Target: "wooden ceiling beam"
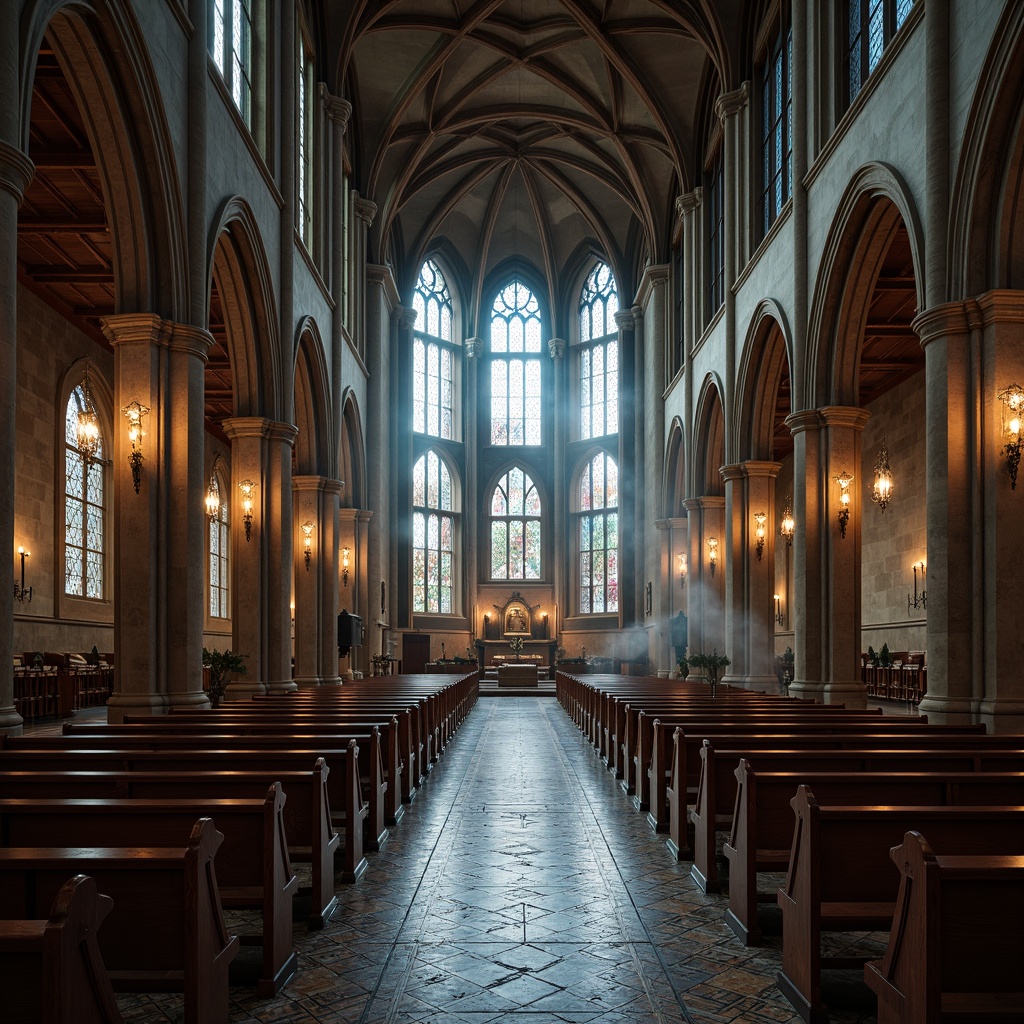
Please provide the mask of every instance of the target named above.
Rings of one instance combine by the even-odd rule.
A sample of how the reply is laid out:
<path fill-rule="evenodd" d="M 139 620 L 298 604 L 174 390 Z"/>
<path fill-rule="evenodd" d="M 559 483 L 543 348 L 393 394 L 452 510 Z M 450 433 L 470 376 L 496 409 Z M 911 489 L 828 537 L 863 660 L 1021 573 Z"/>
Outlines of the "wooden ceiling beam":
<path fill-rule="evenodd" d="M 108 227 L 105 220 L 88 220 L 78 221 L 66 219 L 40 219 L 19 218 L 17 229 L 19 234 L 68 234 L 107 233 Z"/>
<path fill-rule="evenodd" d="M 90 268 L 85 270 L 72 267 L 64 267 L 31 265 L 25 268 L 25 274 L 37 283 L 84 283 L 88 282 L 113 283 L 114 279 L 113 269 Z"/>
<path fill-rule="evenodd" d="M 36 170 L 81 169 L 95 170 L 96 162 L 90 149 L 68 149 L 66 150 L 52 150 L 40 152 L 30 152 L 30 158 L 34 163 Z"/>

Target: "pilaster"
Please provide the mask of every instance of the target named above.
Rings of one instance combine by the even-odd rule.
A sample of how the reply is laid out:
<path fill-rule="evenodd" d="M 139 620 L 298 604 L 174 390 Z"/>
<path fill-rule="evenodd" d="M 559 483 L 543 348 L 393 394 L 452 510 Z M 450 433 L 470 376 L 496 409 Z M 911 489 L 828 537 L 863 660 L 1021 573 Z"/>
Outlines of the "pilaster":
<path fill-rule="evenodd" d="M 684 500 L 688 523 L 687 540 L 688 546 L 687 605 L 689 609 L 688 622 L 688 645 L 691 654 L 715 651 L 724 654 L 726 647 L 724 608 L 724 575 L 723 568 L 725 545 L 725 498 L 718 496 L 703 496 Z"/>

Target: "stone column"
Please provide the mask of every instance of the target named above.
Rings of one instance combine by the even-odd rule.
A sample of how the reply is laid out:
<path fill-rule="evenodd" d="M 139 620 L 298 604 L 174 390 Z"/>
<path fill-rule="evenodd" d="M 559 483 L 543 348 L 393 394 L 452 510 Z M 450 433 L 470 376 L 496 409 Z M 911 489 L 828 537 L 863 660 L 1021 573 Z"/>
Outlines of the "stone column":
<path fill-rule="evenodd" d="M 365 563 L 365 554 L 359 538 L 359 522 L 360 510 L 349 508 L 340 508 L 338 514 L 338 605 L 340 610 L 360 615 L 359 595 L 364 592 L 360 585 L 362 567 Z M 355 647 L 343 658 L 338 654 L 335 635 L 335 653 L 339 674 L 343 681 L 353 679 L 358 655 Z M 347 549 L 349 562 L 346 567 L 344 553 Z"/>
<path fill-rule="evenodd" d="M 297 688 L 292 676 L 291 610 L 293 531 L 292 492 L 291 481 L 292 452 L 298 431 L 293 424 L 269 421 L 267 425 L 266 442 L 266 469 L 264 494 L 267 529 L 265 534 L 267 595 L 267 691 L 271 693 L 292 692 Z"/>
<path fill-rule="evenodd" d="M 688 646 L 691 653 L 711 653 L 716 650 L 723 655 L 726 650 L 724 607 L 725 509 L 725 497 L 705 496 L 685 500 L 683 504 L 687 512 L 688 567 L 686 600 L 688 608 Z M 714 574 L 709 556 L 709 540 L 717 541 L 717 554 Z"/>
<path fill-rule="evenodd" d="M 635 322 L 632 310 L 621 310 L 614 315 L 618 330 L 619 376 L 619 446 L 617 455 L 619 494 L 619 620 L 619 628 L 630 628 L 642 616 L 643 582 L 637 574 L 637 565 L 635 532 L 637 526 L 635 505 L 637 490 L 636 484 L 635 443 L 637 408 L 635 402 L 634 332 Z M 623 542 L 625 538 L 632 538 L 628 544 Z"/>
<path fill-rule="evenodd" d="M 477 510 L 480 506 L 479 459 L 479 401 L 481 369 L 484 352 L 483 338 L 469 337 L 464 340 L 463 372 L 465 376 L 465 407 L 463 421 L 467 433 L 463 437 L 466 465 L 465 485 L 462 492 L 462 525 L 464 560 L 462 567 L 462 578 L 465 582 L 465 599 L 463 609 L 469 621 L 471 644 L 481 626 L 476 611 L 478 604 L 478 583 L 480 575 L 480 547 L 483 542 Z"/>
<path fill-rule="evenodd" d="M 338 565 L 338 502 L 341 490 L 339 481 L 313 475 L 292 477 L 293 501 L 293 519 L 295 623 L 295 652 L 294 681 L 299 688 L 339 683 L 337 648 Z M 310 525 L 308 555 L 306 545 L 306 525 Z"/>
<path fill-rule="evenodd" d="M 17 377 L 17 227 L 18 209 L 34 174 L 34 167 L 30 160 L 15 147 L 18 135 L 18 32 L 17 5 L 9 5 L 0 15 L 0 93 L 8 98 L 0 115 L 0 227 L 0 272 L 3 276 L 0 286 L 0 363 L 4 368 L 0 375 L 0 437 L 4 438 L 2 474 L 8 484 L 0 489 L 0 536 L 7 552 L 15 552 L 14 521 L 14 482 L 17 470 L 15 444 Z M 13 665 L 14 645 L 13 625 L 14 605 L 12 586 L 0 586 L 0 664 L 7 667 L 0 675 L 0 734 L 21 735 L 23 720 L 14 707 L 13 677 L 9 666 Z"/>
<path fill-rule="evenodd" d="M 554 389 L 553 405 L 555 409 L 553 479 L 557 482 L 553 493 L 553 539 L 550 556 L 551 568 L 550 575 L 553 587 L 553 602 L 558 613 L 551 616 L 551 639 L 557 642 L 562 621 L 571 605 L 571 574 L 566 553 L 572 549 L 567 535 L 569 516 L 568 488 L 563 482 L 567 480 L 566 452 L 571 414 L 569 407 L 569 365 L 565 357 L 568 347 L 565 339 L 554 337 L 548 341 L 548 351 L 552 362 Z M 478 501 L 483 505 L 489 497 L 481 494 Z M 480 630 L 482 636 L 483 630 L 481 619 Z"/>
<path fill-rule="evenodd" d="M 397 520 L 411 508 L 412 497 L 413 441 L 410 416 L 407 411 L 412 392 L 412 370 L 413 332 L 418 315 L 414 307 L 397 305 L 391 310 L 392 351 L 396 357 L 392 361 L 390 416 L 391 437 L 397 442 L 391 450 L 392 464 L 390 496 Z M 411 628 L 413 624 L 411 572 L 410 557 L 400 557 L 398 530 L 391 530 L 389 556 L 390 565 L 388 577 L 389 607 L 395 613 L 387 619 L 394 628 Z"/>
<path fill-rule="evenodd" d="M 826 536 L 824 494 L 821 464 L 821 418 L 815 409 L 791 414 L 785 421 L 794 438 L 793 514 L 796 525 L 793 542 L 793 588 L 790 620 L 794 631 L 794 677 L 789 688 L 791 695 L 821 699 L 825 676 L 824 653 L 822 639 L 823 620 L 822 603 L 824 596 L 822 585 L 824 567 L 823 548 Z"/>
<path fill-rule="evenodd" d="M 866 706 L 866 688 L 860 677 L 861 631 L 861 538 L 865 481 L 857 479 L 861 462 L 861 435 L 870 413 L 862 408 L 830 406 L 820 410 L 825 426 L 826 451 L 825 488 L 825 531 L 828 556 L 825 560 L 824 644 L 827 655 L 823 696 L 826 703 L 841 703 L 853 708 Z M 840 521 L 842 487 L 835 480 L 845 472 L 855 477 L 849 485 L 849 519 L 843 536 Z"/>
<path fill-rule="evenodd" d="M 683 304 L 684 382 L 683 401 L 684 405 L 683 422 L 687 425 L 683 437 L 684 460 L 687 480 L 692 480 L 692 437 L 689 427 L 694 421 L 694 376 L 690 368 L 697 332 L 697 314 L 700 291 L 698 280 L 701 248 L 697 245 L 700 218 L 697 214 L 702 200 L 702 188 L 699 187 L 676 198 L 676 209 L 683 222 L 683 233 L 685 289 Z"/>
<path fill-rule="evenodd" d="M 118 415 L 113 430 L 115 649 L 115 691 L 108 704 L 108 719 L 114 723 L 133 711 L 165 712 L 170 705 L 208 704 L 202 685 L 206 518 L 202 502 L 205 479 L 204 369 L 211 336 L 201 328 L 168 322 L 150 314 L 120 314 L 103 318 L 102 328 L 115 354 L 115 409 L 123 410 L 134 402 L 145 409 L 138 446 L 143 458 L 136 488 L 129 462 L 132 449 L 125 420 Z"/>
<path fill-rule="evenodd" d="M 364 358 L 368 358 L 368 346 L 372 341 L 367 332 L 367 315 L 368 253 L 367 236 L 378 208 L 371 200 L 357 196 L 353 199 L 351 227 L 352 232 L 350 257 L 353 264 L 353 275 L 355 279 L 353 289 L 355 300 L 352 310 L 352 322 L 350 327 L 359 352 Z"/>

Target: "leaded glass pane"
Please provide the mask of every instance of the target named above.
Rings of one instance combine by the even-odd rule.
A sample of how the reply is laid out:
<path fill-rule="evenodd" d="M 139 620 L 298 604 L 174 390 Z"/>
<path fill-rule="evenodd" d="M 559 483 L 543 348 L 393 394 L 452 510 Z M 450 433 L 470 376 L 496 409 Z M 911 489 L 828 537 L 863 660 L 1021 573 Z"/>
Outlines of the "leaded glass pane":
<path fill-rule="evenodd" d="M 87 556 L 86 596 L 95 599 L 101 599 L 103 595 L 102 591 L 103 579 L 103 562 L 101 553 L 94 551 L 88 551 Z"/>
<path fill-rule="evenodd" d="M 413 516 L 413 547 L 419 549 L 425 547 L 426 533 L 426 522 L 425 515 L 421 512 L 415 512 Z"/>
<path fill-rule="evenodd" d="M 442 462 L 440 466 L 441 487 L 440 508 L 447 510 L 453 509 L 452 500 L 452 483 L 450 473 L 446 465 Z"/>
<path fill-rule="evenodd" d="M 580 558 L 580 563 L 581 583 L 582 587 L 589 589 L 591 585 L 591 555 L 589 551 L 581 551 Z"/>
<path fill-rule="evenodd" d="M 83 548 L 83 509 L 82 502 L 69 496 L 66 500 L 66 521 L 65 540 L 67 545 L 72 545 L 79 548 Z"/>
<path fill-rule="evenodd" d="M 510 578 L 524 578 L 524 524 L 522 520 L 510 520 L 508 524 L 508 543 L 509 547 L 508 568 Z"/>
<path fill-rule="evenodd" d="M 503 521 L 492 521 L 491 551 L 491 577 L 497 579 L 507 579 L 507 523 Z"/>
<path fill-rule="evenodd" d="M 68 493 L 81 496 L 84 490 L 84 468 L 82 456 L 76 452 L 68 451 L 67 456 L 67 484 L 66 489 Z"/>
<path fill-rule="evenodd" d="M 528 476 L 525 478 L 527 488 L 525 502 L 525 515 L 532 516 L 540 517 L 541 513 L 541 503 L 539 493 Z"/>
<path fill-rule="evenodd" d="M 87 505 L 86 524 L 87 529 L 86 540 L 86 546 L 93 551 L 101 551 L 103 546 L 103 514 L 102 509 L 91 505 Z"/>
<path fill-rule="evenodd" d="M 617 498 L 617 488 L 618 484 L 617 471 L 617 463 L 611 458 L 606 456 L 605 475 L 605 506 L 609 508 L 616 507 L 618 503 Z"/>
<path fill-rule="evenodd" d="M 506 481 L 502 481 L 492 494 L 491 511 L 492 516 L 506 516 L 508 513 L 508 504 L 504 488 Z"/>
<path fill-rule="evenodd" d="M 896 28 L 900 29 L 913 8 L 913 0 L 897 0 L 896 13 Z"/>
<path fill-rule="evenodd" d="M 97 505 L 102 506 L 104 498 L 104 468 L 102 463 L 94 461 L 90 461 L 87 473 L 87 482 L 88 490 L 87 497 L 89 501 Z"/>
<path fill-rule="evenodd" d="M 67 546 L 65 550 L 65 593 L 74 596 L 83 596 L 82 566 L 82 553 L 80 548 Z"/>
<path fill-rule="evenodd" d="M 528 520 L 526 524 L 525 545 L 525 576 L 529 579 L 539 579 L 541 564 L 541 531 L 540 522 L 536 520 Z"/>

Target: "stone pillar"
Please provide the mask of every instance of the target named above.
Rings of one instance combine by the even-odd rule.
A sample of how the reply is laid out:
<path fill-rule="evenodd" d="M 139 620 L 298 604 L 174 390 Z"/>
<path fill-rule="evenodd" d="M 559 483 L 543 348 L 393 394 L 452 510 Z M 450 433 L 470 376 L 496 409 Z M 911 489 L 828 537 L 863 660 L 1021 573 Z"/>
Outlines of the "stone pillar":
<path fill-rule="evenodd" d="M 657 575 L 658 580 L 655 633 L 653 640 L 653 661 L 660 676 L 664 671 L 669 675 L 674 674 L 677 658 L 672 646 L 671 625 L 676 614 L 681 611 L 686 615 L 685 596 L 685 578 L 680 578 L 678 561 L 681 554 L 687 560 L 687 519 L 682 517 L 655 520 L 655 524 L 659 537 L 659 554 L 661 570 Z"/>
<path fill-rule="evenodd" d="M 689 427 L 694 421 L 694 385 L 691 361 L 697 334 L 697 314 L 700 291 L 698 283 L 699 268 L 702 264 L 698 242 L 700 218 L 697 214 L 702 200 L 702 188 L 699 187 L 676 198 L 676 209 L 683 222 L 683 231 L 685 290 L 683 301 L 683 328 L 684 362 L 683 421 L 687 426 L 683 433 L 684 462 L 687 480 L 692 480 L 692 436 Z"/>
<path fill-rule="evenodd" d="M 688 567 L 686 600 L 688 608 L 688 646 L 691 654 L 717 652 L 724 655 L 726 648 L 724 612 L 725 504 L 725 497 L 704 496 L 684 500 L 688 523 Z M 710 549 L 709 540 L 718 542 L 714 574 L 709 556 Z"/>
<path fill-rule="evenodd" d="M 636 417 L 637 413 L 635 383 L 634 344 L 635 319 L 632 310 L 621 310 L 614 315 L 618 330 L 619 376 L 619 446 L 617 454 L 619 497 L 619 628 L 628 628 L 634 625 L 638 618 L 642 621 L 643 581 L 637 574 L 639 560 L 636 555 L 638 549 L 643 550 L 635 536 L 637 525 L 635 503 L 637 494 L 635 456 Z M 631 538 L 630 544 L 622 543 L 626 537 Z"/>
<path fill-rule="evenodd" d="M 139 445 L 143 459 L 137 492 L 128 459 L 132 451 L 126 421 L 117 414 L 113 430 L 115 657 L 114 693 L 108 704 L 108 719 L 115 723 L 134 711 L 164 712 L 171 705 L 208 704 L 202 685 L 206 517 L 202 502 L 205 479 L 204 369 L 211 336 L 201 328 L 168 322 L 150 314 L 119 314 L 104 318 L 101 326 L 115 353 L 115 411 L 136 403 L 145 408 Z"/>
<path fill-rule="evenodd" d="M 352 309 L 352 323 L 350 327 L 359 352 L 366 358 L 368 354 L 368 345 L 376 339 L 371 339 L 367 332 L 367 317 L 368 252 L 367 237 L 378 207 L 370 200 L 358 196 L 353 199 L 351 227 L 352 232 L 350 257 L 353 264 L 354 288 L 355 302 Z"/>
<path fill-rule="evenodd" d="M 825 532 L 828 556 L 825 560 L 824 642 L 827 655 L 823 696 L 826 703 L 842 703 L 851 708 L 866 706 L 866 688 L 860 677 L 861 631 L 861 539 L 865 482 L 857 479 L 861 462 L 861 435 L 870 413 L 862 408 L 829 406 L 820 410 L 825 426 Z M 839 519 L 842 489 L 835 480 L 845 472 L 854 476 L 849 486 L 849 519 L 843 536 Z"/>
<path fill-rule="evenodd" d="M 824 566 L 823 547 L 826 537 L 824 494 L 821 463 L 821 418 L 815 410 L 792 413 L 785 421 L 794 438 L 793 514 L 796 525 L 793 542 L 793 581 L 791 622 L 794 633 L 794 675 L 789 692 L 794 696 L 822 698 L 825 675 L 824 653 L 822 639 L 823 620 L 822 603 L 824 596 L 822 585 Z"/>
<path fill-rule="evenodd" d="M 337 634 L 339 527 L 338 504 L 341 491 L 340 482 L 319 476 L 308 475 L 292 477 L 293 501 L 294 588 L 295 602 L 295 651 L 294 680 L 298 688 L 339 683 L 337 649 Z M 307 550 L 305 528 L 311 526 Z"/>
<path fill-rule="evenodd" d="M 365 563 L 364 544 L 360 544 L 359 525 L 360 510 L 349 508 L 340 508 L 338 514 L 338 555 L 337 564 L 338 608 L 351 614 L 361 614 L 359 596 L 364 590 L 360 583 L 362 579 L 361 568 Z M 335 654 L 339 674 L 343 681 L 353 679 L 359 648 L 354 648 L 342 659 L 338 652 L 335 635 Z M 343 553 L 348 550 L 347 567 Z"/>
<path fill-rule="evenodd" d="M 462 491 L 462 525 L 464 560 L 461 570 L 465 596 L 463 610 L 469 621 L 470 647 L 481 627 L 478 614 L 480 549 L 482 543 L 480 517 L 476 512 L 480 501 L 479 464 L 479 402 L 481 369 L 484 352 L 483 339 L 476 337 L 465 338 L 463 369 L 465 384 L 463 391 L 465 406 L 462 422 L 466 432 L 462 437 L 466 459 L 464 487 Z M 477 502 L 473 506 L 466 502 Z"/>
<path fill-rule="evenodd" d="M 775 462 L 749 461 L 741 464 L 723 467 L 722 474 L 725 480 L 725 615 L 726 653 L 732 662 L 723 676 L 723 682 L 761 691 L 776 690 L 777 680 L 773 672 L 774 646 L 774 550 L 775 520 L 774 481 L 781 467 Z M 754 516 L 763 513 L 766 518 L 763 523 L 764 537 L 759 556 L 757 544 L 757 523 Z"/>
<path fill-rule="evenodd" d="M 18 209 L 34 173 L 34 167 L 30 160 L 16 148 L 18 120 L 18 28 L 17 5 L 10 5 L 0 15 L 0 78 L 4 87 L 0 92 L 8 98 L 0 117 L 0 223 L 0 272 L 3 276 L 0 286 L 0 363 L 4 368 L 0 375 L 0 436 L 7 442 L 2 445 L 3 475 L 8 484 L 0 489 L 0 536 L 5 550 L 13 554 L 15 550 L 14 523 L 14 482 L 16 475 L 16 452 L 14 443 L 16 419 L 17 371 L 17 227 Z M 15 709 L 12 672 L 14 639 L 13 630 L 13 587 L 0 586 L 0 664 L 8 667 L 0 675 L 0 734 L 21 735 L 23 720 Z"/>
<path fill-rule="evenodd" d="M 391 310 L 392 351 L 396 357 L 392 360 L 390 418 L 390 431 L 395 443 L 391 450 L 392 466 L 390 496 L 397 520 L 412 507 L 413 436 L 407 408 L 413 391 L 412 372 L 413 332 L 418 315 L 414 307 L 397 305 Z M 400 557 L 398 530 L 392 530 L 390 535 L 388 585 L 390 609 L 395 613 L 387 618 L 394 628 L 411 628 L 413 624 L 411 566 L 409 557 Z"/>
<path fill-rule="evenodd" d="M 559 633 L 563 619 L 572 606 L 571 591 L 571 573 L 565 553 L 572 548 L 566 536 L 569 520 L 568 487 L 556 486 L 552 497 L 553 505 L 554 541 L 550 555 L 550 576 L 553 587 L 553 599 L 555 614 L 551 617 L 552 627 L 551 639 L 559 646 Z M 565 358 L 568 347 L 565 339 L 553 337 L 548 342 L 549 355 L 552 361 L 554 394 L 554 481 L 563 481 L 567 479 L 566 453 L 571 415 L 569 404 L 569 363 Z M 478 498 L 481 506 L 485 506 L 490 496 L 482 495 Z"/>
<path fill-rule="evenodd" d="M 297 688 L 292 676 L 291 612 L 293 524 L 291 474 L 292 454 L 297 428 L 290 423 L 268 422 L 266 438 L 266 469 L 264 495 L 267 529 L 264 536 L 266 553 L 267 615 L 267 691 L 271 693 L 292 692 Z"/>

